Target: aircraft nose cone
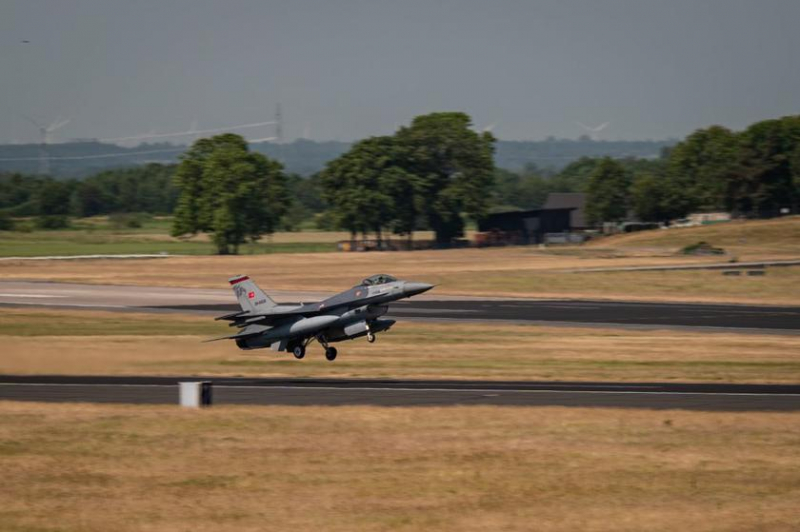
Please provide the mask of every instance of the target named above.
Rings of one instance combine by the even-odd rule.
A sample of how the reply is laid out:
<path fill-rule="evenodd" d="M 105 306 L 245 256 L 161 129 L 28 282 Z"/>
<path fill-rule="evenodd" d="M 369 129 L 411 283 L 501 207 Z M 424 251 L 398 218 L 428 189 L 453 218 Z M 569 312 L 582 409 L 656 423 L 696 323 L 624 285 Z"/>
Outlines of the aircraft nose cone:
<path fill-rule="evenodd" d="M 405 296 L 409 297 L 423 293 L 433 288 L 434 285 L 425 283 L 415 282 L 407 282 L 404 284 L 403 291 Z"/>

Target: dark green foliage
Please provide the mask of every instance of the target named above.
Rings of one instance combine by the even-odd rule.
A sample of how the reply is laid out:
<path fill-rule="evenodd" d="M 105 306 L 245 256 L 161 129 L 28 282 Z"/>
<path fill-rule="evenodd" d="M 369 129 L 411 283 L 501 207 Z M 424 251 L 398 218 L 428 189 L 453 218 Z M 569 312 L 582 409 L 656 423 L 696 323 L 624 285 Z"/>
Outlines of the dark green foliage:
<path fill-rule="evenodd" d="M 434 113 L 417 117 L 412 122 L 410 126 L 401 128 L 396 135 L 403 154 L 402 170 L 418 179 L 415 187 L 417 199 L 416 206 L 421 214 L 426 217 L 428 225 L 436 234 L 436 242 L 441 245 L 447 245 L 455 238 L 463 235 L 464 222 L 461 216 L 462 212 L 473 220 L 479 220 L 489 212 L 494 173 L 493 155 L 495 139 L 489 132 L 479 134 L 472 130 L 470 117 L 463 113 L 447 113 Z"/>
<path fill-rule="evenodd" d="M 106 171 L 76 183 L 72 200 L 73 216 L 88 216 L 118 212 L 147 212 L 155 214 L 166 214 L 173 211 L 177 197 L 177 191 L 172 183 L 175 170 L 175 165 L 166 166 L 158 164 L 151 164 L 139 167 Z"/>
<path fill-rule="evenodd" d="M 800 170 L 797 166 L 800 147 L 800 116 L 764 121 L 752 125 L 740 135 L 741 148 L 736 166 L 727 174 L 726 205 L 730 211 L 738 214 L 761 217 L 777 216 L 782 208 L 788 208 L 796 212 L 800 201 L 800 190 L 797 186 L 797 177 Z"/>
<path fill-rule="evenodd" d="M 357 143 L 346 153 L 328 164 L 321 176 L 321 181 L 325 198 L 333 209 L 333 215 L 338 226 L 348 230 L 353 234 L 375 232 L 379 241 L 382 237 L 382 230 L 390 226 L 395 216 L 395 200 L 402 204 L 402 199 L 394 196 L 395 190 L 398 185 L 395 181 L 406 179 L 400 165 L 398 146 L 393 137 L 372 137 Z"/>
<path fill-rule="evenodd" d="M 118 212 L 147 212 L 159 214 L 168 214 L 173 210 L 177 193 L 172 184 L 173 167 L 152 164 L 141 167 L 106 171 L 81 181 L 74 180 L 58 181 L 48 177 L 13 174 L 0 175 L 0 209 L 13 216 L 66 215 L 85 217 Z"/>
<path fill-rule="evenodd" d="M 587 188 L 589 181 L 597 166 L 603 160 L 598 158 L 581 157 L 580 159 L 566 166 L 558 175 L 556 179 L 558 184 L 553 188 L 558 188 L 557 192 L 585 192 Z"/>
<path fill-rule="evenodd" d="M 64 229 L 69 227 L 69 219 L 66 215 L 58 214 L 52 215 L 40 215 L 35 220 L 36 229 L 49 230 Z"/>
<path fill-rule="evenodd" d="M 725 208 L 726 180 L 737 164 L 737 157 L 740 152 L 740 141 L 736 134 L 721 126 L 713 126 L 708 128 L 697 130 L 672 149 L 669 156 L 669 172 L 672 180 L 689 191 L 694 201 L 693 207 L 711 210 L 717 210 Z"/>
<path fill-rule="evenodd" d="M 497 210 L 509 210 L 508 207 L 513 207 L 525 210 L 540 208 L 546 200 L 549 192 L 566 192 L 572 190 L 563 190 L 556 184 L 554 179 L 542 176 L 536 167 L 528 167 L 520 174 L 497 168 L 495 172 L 494 199 Z"/>
<path fill-rule="evenodd" d="M 39 205 L 36 200 L 37 195 L 39 190 L 48 179 L 35 176 L 27 176 L 16 174 L 0 174 L 0 209 L 11 216 L 31 216 L 39 214 Z"/>
<path fill-rule="evenodd" d="M 411 235 L 423 222 L 435 232 L 437 243 L 447 245 L 455 238 L 463 235 L 464 223 L 462 213 L 475 220 L 486 215 L 490 207 L 493 176 L 493 138 L 489 133 L 479 134 L 470 129 L 470 118 L 464 113 L 434 113 L 415 118 L 410 126 L 401 128 L 394 136 L 370 138 L 357 143 L 346 153 L 330 163 L 321 175 L 325 199 L 329 202 L 336 224 L 354 234 L 373 232 L 380 238 L 383 230 L 390 229 L 397 234 Z"/>
<path fill-rule="evenodd" d="M 725 250 L 721 248 L 715 247 L 705 241 L 701 241 L 694 244 L 688 245 L 681 249 L 680 253 L 686 255 L 721 255 L 725 254 Z"/>
<path fill-rule="evenodd" d="M 790 116 L 775 120 L 766 120 L 752 125 L 740 134 L 719 126 L 698 130 L 671 150 L 669 156 L 670 175 L 675 182 L 689 191 L 696 200 L 695 206 L 704 209 L 727 209 L 738 215 L 765 217 L 777 215 L 783 207 L 797 213 L 800 196 L 800 116 Z"/>
<path fill-rule="evenodd" d="M 285 216 L 281 219 L 281 229 L 288 231 L 297 231 L 316 214 L 325 210 L 326 204 L 321 196 L 321 187 L 318 175 L 306 178 L 296 174 L 291 174 L 287 176 L 287 187 L 289 195 L 293 200 L 291 207 Z"/>
<path fill-rule="evenodd" d="M 151 218 L 149 215 L 142 213 L 115 213 L 109 216 L 109 221 L 112 227 L 116 229 L 130 229 L 141 228 L 146 221 Z"/>
<path fill-rule="evenodd" d="M 69 206 L 72 186 L 68 183 L 47 179 L 42 182 L 34 197 L 37 205 L 37 212 L 42 216 L 66 216 L 69 212 Z"/>
<path fill-rule="evenodd" d="M 635 176 L 630 192 L 631 207 L 639 220 L 646 222 L 664 222 L 683 217 L 690 213 L 694 205 L 694 201 L 689 192 L 677 182 L 665 176 L 657 177 L 651 174 L 641 174 Z"/>
<path fill-rule="evenodd" d="M 246 141 L 240 136 L 232 134 L 223 134 L 211 138 L 198 140 L 184 155 L 175 175 L 175 183 L 180 191 L 172 232 L 174 236 L 206 232 L 213 233 L 213 240 L 219 254 L 238 253 L 239 246 L 248 241 L 255 242 L 264 234 L 269 234 L 275 231 L 290 202 L 286 181 L 281 165 L 260 154 L 249 151 Z"/>
<path fill-rule="evenodd" d="M 587 219 L 590 224 L 596 224 L 604 222 L 619 222 L 626 218 L 628 209 L 631 180 L 628 174 L 620 163 L 610 158 L 603 158 L 595 167 L 589 179 L 587 187 L 587 206 L 586 211 Z"/>
<path fill-rule="evenodd" d="M 0 231 L 9 231 L 13 230 L 15 225 L 13 219 L 6 213 L 0 210 Z"/>

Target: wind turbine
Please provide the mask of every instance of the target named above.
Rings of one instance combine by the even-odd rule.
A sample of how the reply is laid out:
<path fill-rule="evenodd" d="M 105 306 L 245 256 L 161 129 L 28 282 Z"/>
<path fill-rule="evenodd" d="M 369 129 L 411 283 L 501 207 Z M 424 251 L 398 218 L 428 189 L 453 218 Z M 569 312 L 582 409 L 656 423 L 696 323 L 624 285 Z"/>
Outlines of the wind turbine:
<path fill-rule="evenodd" d="M 29 117 L 25 116 L 23 117 L 30 122 L 38 129 L 40 137 L 39 152 L 39 164 L 38 173 L 41 175 L 46 175 L 50 173 L 50 166 L 49 155 L 47 149 L 47 145 L 52 141 L 52 133 L 58 129 L 66 125 L 71 120 L 58 118 L 48 126 L 43 125 Z"/>
<path fill-rule="evenodd" d="M 593 127 L 589 126 L 578 121 L 579 122 L 575 122 L 586 131 L 591 139 L 594 141 L 598 140 L 599 133 L 610 125 L 610 122 L 606 122 L 597 126 Z"/>
<path fill-rule="evenodd" d="M 479 128 L 476 124 L 473 128 L 473 130 L 479 133 L 491 133 L 495 128 L 497 124 L 493 122 L 488 125 L 481 128 Z"/>

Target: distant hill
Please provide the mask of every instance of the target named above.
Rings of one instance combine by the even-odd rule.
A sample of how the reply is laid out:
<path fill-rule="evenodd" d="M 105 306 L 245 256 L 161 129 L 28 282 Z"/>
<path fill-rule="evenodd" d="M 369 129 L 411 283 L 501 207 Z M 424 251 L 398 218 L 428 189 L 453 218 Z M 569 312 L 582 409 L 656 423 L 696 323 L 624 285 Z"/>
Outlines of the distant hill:
<path fill-rule="evenodd" d="M 609 156 L 615 158 L 636 158 L 649 159 L 658 158 L 664 149 L 677 143 L 677 140 L 651 141 L 596 141 L 583 137 L 577 140 L 551 138 L 544 141 L 498 141 L 495 157 L 496 167 L 512 170 L 522 170 L 526 165 L 533 164 L 541 168 L 551 168 L 555 170 L 559 170 L 574 161 L 582 157 L 600 157 Z"/>
<path fill-rule="evenodd" d="M 177 146 L 165 143 L 140 145 L 134 148 L 129 148 L 92 141 L 84 141 L 53 144 L 48 145 L 46 149 L 50 157 L 50 174 L 58 178 L 86 177 L 107 169 L 157 163 L 167 164 L 176 162 L 178 155 L 185 150 L 186 146 Z M 37 173 L 39 168 L 39 154 L 40 146 L 36 144 L 0 145 L 0 171 L 33 174 Z"/>
<path fill-rule="evenodd" d="M 550 139 L 543 141 L 497 141 L 496 166 L 511 170 L 519 170 L 530 164 L 557 170 L 584 156 L 594 157 L 599 156 L 647 158 L 657 158 L 664 148 L 673 145 L 676 141 L 594 141 L 584 137 L 578 140 L 562 139 Z M 188 148 L 184 145 L 175 145 L 166 143 L 144 144 L 131 149 L 95 141 L 82 141 L 47 145 L 51 174 L 59 178 L 85 177 L 106 169 L 141 165 L 154 162 L 165 164 L 177 162 L 180 154 Z M 307 176 L 321 170 L 327 162 L 348 150 L 352 143 L 337 141 L 326 141 L 322 142 L 299 139 L 290 143 L 276 144 L 266 142 L 253 144 L 251 149 L 283 162 L 289 172 Z M 39 145 L 35 144 L 0 145 L 0 172 L 18 172 L 32 174 L 38 171 Z"/>

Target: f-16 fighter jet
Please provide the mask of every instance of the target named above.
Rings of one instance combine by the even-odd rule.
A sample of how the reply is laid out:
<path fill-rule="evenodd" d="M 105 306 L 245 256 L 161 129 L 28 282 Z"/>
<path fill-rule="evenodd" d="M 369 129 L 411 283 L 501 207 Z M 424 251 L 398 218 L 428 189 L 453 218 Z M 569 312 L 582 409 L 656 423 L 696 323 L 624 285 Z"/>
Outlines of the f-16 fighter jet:
<path fill-rule="evenodd" d="M 215 339 L 232 339 L 240 349 L 247 350 L 271 347 L 274 351 L 290 351 L 299 360 L 305 356 L 306 346 L 315 340 L 324 347 L 326 360 L 334 361 L 338 350 L 328 344 L 366 336 L 370 343 L 375 342 L 377 333 L 389 330 L 396 321 L 388 319 L 378 319 L 388 311 L 387 303 L 420 294 L 434 287 L 430 284 L 399 280 L 389 275 L 377 274 L 363 280 L 359 285 L 320 302 L 295 305 L 278 305 L 247 276 L 240 275 L 229 279 L 242 311 L 215 318 L 230 321 L 230 326 L 242 329 L 236 334 Z"/>

